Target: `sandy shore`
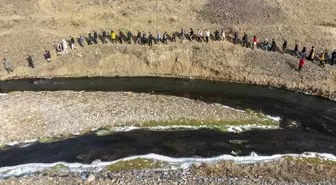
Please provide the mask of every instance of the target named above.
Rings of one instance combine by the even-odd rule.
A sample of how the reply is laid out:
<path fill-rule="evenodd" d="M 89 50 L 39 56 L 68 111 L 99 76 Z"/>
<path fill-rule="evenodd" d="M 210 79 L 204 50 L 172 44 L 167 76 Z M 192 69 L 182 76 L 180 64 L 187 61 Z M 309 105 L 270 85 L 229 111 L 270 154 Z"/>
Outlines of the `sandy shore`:
<path fill-rule="evenodd" d="M 178 97 L 161 95 L 139 94 L 128 92 L 125 93 L 113 92 L 40 92 L 36 93 L 30 92 L 17 92 L 0 96 L 0 102 L 2 122 L 0 132 L 0 145 L 12 141 L 21 141 L 46 137 L 62 136 L 74 133 L 83 133 L 96 128 L 116 126 L 129 126 L 149 122 L 165 122 L 165 124 L 175 121 L 191 120 L 206 121 L 217 121 L 221 120 L 230 121 L 240 121 L 256 119 L 253 115 L 227 108 L 219 104 L 209 104 L 199 101 Z"/>

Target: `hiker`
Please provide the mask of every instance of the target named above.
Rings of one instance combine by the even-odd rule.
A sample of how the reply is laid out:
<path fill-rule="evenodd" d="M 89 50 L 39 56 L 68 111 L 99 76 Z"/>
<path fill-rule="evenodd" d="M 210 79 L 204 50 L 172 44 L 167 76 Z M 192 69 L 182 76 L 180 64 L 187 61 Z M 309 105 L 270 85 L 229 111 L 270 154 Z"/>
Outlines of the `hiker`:
<path fill-rule="evenodd" d="M 67 43 L 64 38 L 62 41 L 62 43 L 63 49 L 62 47 L 63 53 L 68 53 L 67 49 L 68 47 Z"/>
<path fill-rule="evenodd" d="M 277 46 L 275 41 L 276 40 L 272 39 L 272 42 L 270 50 L 274 52 L 276 52 L 276 50 Z"/>
<path fill-rule="evenodd" d="M 286 38 L 285 40 L 284 38 L 284 42 L 282 48 L 283 49 L 282 52 L 285 53 L 288 45 Z"/>
<path fill-rule="evenodd" d="M 45 49 L 45 53 L 43 55 L 46 61 L 49 62 L 51 61 L 51 56 L 50 51 L 46 50 Z"/>
<path fill-rule="evenodd" d="M 102 35 L 103 40 L 102 41 L 103 44 L 107 43 L 107 35 L 105 30 L 103 30 Z"/>
<path fill-rule="evenodd" d="M 119 31 L 119 35 L 118 39 L 119 37 L 119 41 L 122 45 L 123 42 L 124 34 L 120 29 Z"/>
<path fill-rule="evenodd" d="M 147 43 L 147 37 L 145 32 L 143 32 L 142 39 L 142 45 L 146 45 Z"/>
<path fill-rule="evenodd" d="M 112 29 L 111 34 L 111 40 L 113 44 L 116 43 L 116 34 Z"/>
<path fill-rule="evenodd" d="M 263 50 L 264 49 L 266 51 L 270 50 L 269 49 L 269 45 L 267 37 L 264 42 Z"/>
<path fill-rule="evenodd" d="M 95 30 L 94 35 L 94 43 L 97 44 L 98 44 L 98 38 L 99 36 L 97 32 Z"/>
<path fill-rule="evenodd" d="M 221 34 L 223 42 L 224 41 L 226 40 L 226 34 L 224 30 L 222 30 Z"/>
<path fill-rule="evenodd" d="M 184 27 L 182 27 L 181 32 L 180 39 L 183 41 L 185 38 L 185 31 Z"/>
<path fill-rule="evenodd" d="M 3 65 L 4 63 L 4 67 L 8 74 L 11 72 L 13 72 L 13 70 L 12 70 L 9 62 L 7 62 L 9 61 L 4 58 L 3 61 L 4 59 Z"/>
<path fill-rule="evenodd" d="M 218 30 L 217 29 L 214 33 L 215 37 L 215 41 L 220 41 L 220 34 Z"/>
<path fill-rule="evenodd" d="M 191 42 L 193 40 L 194 32 L 192 28 L 190 28 L 190 35 L 189 38 Z"/>
<path fill-rule="evenodd" d="M 299 51 L 299 45 L 297 42 L 295 45 L 294 51 L 294 55 L 298 57 L 299 58 L 300 58 Z"/>
<path fill-rule="evenodd" d="M 248 47 L 248 36 L 246 32 L 244 32 L 244 35 L 242 39 L 243 41 L 243 47 L 249 48 Z"/>
<path fill-rule="evenodd" d="M 127 36 L 128 43 L 131 44 L 132 36 L 132 35 L 131 31 L 128 31 Z"/>
<path fill-rule="evenodd" d="M 315 57 L 315 48 L 316 47 L 312 46 L 311 50 L 308 56 L 308 60 L 314 61 Z"/>
<path fill-rule="evenodd" d="M 88 45 L 92 45 L 93 44 L 93 40 L 92 35 L 89 31 L 88 34 Z"/>
<path fill-rule="evenodd" d="M 301 57 L 302 57 L 306 58 L 306 47 L 303 47 L 303 49 L 301 53 Z"/>
<path fill-rule="evenodd" d="M 305 63 L 305 59 L 306 58 L 302 57 L 299 62 L 299 66 L 298 71 L 300 72 L 303 67 Z"/>
<path fill-rule="evenodd" d="M 84 41 L 85 39 L 83 35 L 81 35 L 79 39 L 79 43 L 81 47 L 84 47 Z"/>
<path fill-rule="evenodd" d="M 70 42 L 70 46 L 72 50 L 75 49 L 76 49 L 75 44 L 75 39 L 72 37 L 71 36 Z"/>
<path fill-rule="evenodd" d="M 201 30 L 199 28 L 198 33 L 198 42 L 202 42 L 202 40 L 203 34 Z"/>
<path fill-rule="evenodd" d="M 256 47 L 257 49 L 257 37 L 255 35 L 253 38 L 253 51 Z"/>
<path fill-rule="evenodd" d="M 32 56 L 30 55 L 28 55 L 27 59 L 28 63 L 28 67 L 35 68 L 33 62 Z"/>
<path fill-rule="evenodd" d="M 235 31 L 234 36 L 234 44 L 238 44 L 238 36 L 239 36 L 237 31 L 236 33 Z"/>
<path fill-rule="evenodd" d="M 61 55 L 62 51 L 62 44 L 60 43 L 59 42 L 56 46 L 56 53 L 57 55 Z"/>
<path fill-rule="evenodd" d="M 156 44 L 159 44 L 161 41 L 161 35 L 159 31 L 157 31 L 157 35 Z"/>
<path fill-rule="evenodd" d="M 328 51 L 326 50 L 324 51 L 322 51 L 319 57 L 320 64 L 323 69 L 325 66 L 325 62 L 326 60 L 325 55 L 325 51 Z"/>
<path fill-rule="evenodd" d="M 208 43 L 209 42 L 210 34 L 210 30 L 205 30 L 205 34 L 206 42 Z"/>
<path fill-rule="evenodd" d="M 171 40 L 172 42 L 176 42 L 176 38 L 177 32 L 173 31 Z"/>
<path fill-rule="evenodd" d="M 149 32 L 148 42 L 149 46 L 152 46 L 154 37 L 153 36 L 151 32 Z"/>
<path fill-rule="evenodd" d="M 138 30 L 137 36 L 136 43 L 137 44 L 141 45 L 141 32 Z"/>
<path fill-rule="evenodd" d="M 163 35 L 163 43 L 166 44 L 167 44 L 168 35 L 169 34 L 165 31 Z"/>
<path fill-rule="evenodd" d="M 332 54 L 331 65 L 332 65 L 336 64 L 336 49 L 335 49 Z"/>
<path fill-rule="evenodd" d="M 327 49 L 325 49 L 324 54 L 325 60 L 325 64 L 327 64 L 330 58 L 329 54 Z"/>

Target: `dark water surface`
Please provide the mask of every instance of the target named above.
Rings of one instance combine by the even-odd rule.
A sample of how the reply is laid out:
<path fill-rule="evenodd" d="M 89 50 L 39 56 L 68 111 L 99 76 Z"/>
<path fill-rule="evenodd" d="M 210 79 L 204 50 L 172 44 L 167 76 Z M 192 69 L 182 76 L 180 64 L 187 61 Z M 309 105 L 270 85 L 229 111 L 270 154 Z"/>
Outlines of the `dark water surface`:
<path fill-rule="evenodd" d="M 263 155 L 269 155 L 279 153 L 301 153 L 306 151 L 336 154 L 336 103 L 325 99 L 284 90 L 260 86 L 195 79 L 164 78 L 152 77 L 134 77 L 100 78 L 67 78 L 14 80 L 0 82 L 0 92 L 4 93 L 12 91 L 58 91 L 62 90 L 85 91 L 127 91 L 171 95 L 203 100 L 210 103 L 219 103 L 241 109 L 251 109 L 282 118 L 282 124 L 285 128 L 288 123 L 296 121 L 302 126 L 298 129 L 283 129 L 267 131 L 259 130 L 253 130 L 239 134 L 229 133 L 224 133 L 213 130 L 179 131 L 163 131 L 157 132 L 141 130 L 124 133 L 117 133 L 113 135 L 100 137 L 90 134 L 76 138 L 47 144 L 37 144 L 24 148 L 13 147 L 0 151 L 0 167 L 36 162 L 53 162 L 60 161 L 90 163 L 94 160 L 110 161 L 134 155 L 153 153 L 174 157 L 211 157 L 223 154 L 228 154 L 232 151 L 239 151 L 241 155 L 246 155 L 253 151 Z M 245 140 L 244 144 L 232 144 L 231 140 Z"/>

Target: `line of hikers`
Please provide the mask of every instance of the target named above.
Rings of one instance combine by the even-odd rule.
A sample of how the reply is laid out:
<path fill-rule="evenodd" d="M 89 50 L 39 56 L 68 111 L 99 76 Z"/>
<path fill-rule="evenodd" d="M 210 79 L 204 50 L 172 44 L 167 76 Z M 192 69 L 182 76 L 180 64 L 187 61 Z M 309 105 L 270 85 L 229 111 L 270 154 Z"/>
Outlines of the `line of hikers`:
<path fill-rule="evenodd" d="M 209 29 L 204 30 L 198 29 L 196 34 L 191 27 L 188 34 L 183 27 L 180 32 L 173 31 L 170 36 L 166 30 L 161 37 L 160 31 L 156 31 L 156 37 L 154 37 L 152 32 L 147 33 L 138 30 L 136 36 L 129 30 L 125 35 L 123 31 L 119 30 L 118 33 L 113 30 L 108 35 L 105 29 L 101 34 L 96 31 L 88 33 L 87 38 L 81 35 L 77 40 L 81 47 L 85 47 L 85 42 L 89 45 L 98 44 L 100 39 L 103 44 L 111 42 L 112 44 L 119 43 L 123 43 L 132 44 L 132 40 L 135 44 L 152 46 L 154 42 L 156 44 L 163 43 L 168 45 L 168 40 L 172 42 L 176 42 L 176 38 L 179 38 L 181 42 L 187 38 L 191 41 L 195 40 L 199 42 L 220 41 L 231 40 L 235 44 L 242 44 L 242 46 L 253 49 L 260 48 L 266 51 L 274 51 L 272 52 L 280 51 L 283 53 L 289 53 L 300 58 L 300 65 L 299 70 L 301 70 L 304 64 L 304 59 L 313 60 L 319 60 L 321 67 L 325 67 L 326 62 L 332 65 L 336 64 L 336 48 L 330 56 L 327 50 L 324 50 L 318 54 L 316 54 L 315 47 L 313 46 L 308 56 L 306 47 L 304 47 L 300 53 L 299 50 L 299 45 L 297 42 L 293 51 L 288 50 L 288 43 L 285 38 L 282 45 L 282 50 L 279 49 L 274 38 L 270 44 L 267 37 L 264 42 L 258 44 L 258 40 L 256 36 L 252 36 L 252 43 L 250 43 L 248 34 L 245 31 L 241 41 L 239 38 L 239 32 L 233 32 L 233 38 L 226 37 L 227 33 L 223 30 L 217 30 L 212 34 Z M 59 55 L 68 53 L 68 45 L 72 50 L 76 49 L 74 36 L 69 38 L 71 39 L 67 41 L 64 39 L 59 43 L 56 44 L 56 54 Z M 13 71 L 10 66 L 9 62 L 4 58 L 4 64 L 5 70 L 9 73 Z M 47 62 L 51 61 L 50 51 L 46 50 L 44 54 L 44 57 Z M 33 60 L 30 54 L 27 59 L 29 67 L 34 68 Z"/>

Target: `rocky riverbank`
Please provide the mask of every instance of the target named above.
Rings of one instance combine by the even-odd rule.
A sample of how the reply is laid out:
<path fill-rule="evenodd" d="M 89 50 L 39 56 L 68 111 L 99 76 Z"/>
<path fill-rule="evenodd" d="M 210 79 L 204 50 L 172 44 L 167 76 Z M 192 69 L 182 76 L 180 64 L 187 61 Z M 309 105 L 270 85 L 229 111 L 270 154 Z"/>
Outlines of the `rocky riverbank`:
<path fill-rule="evenodd" d="M 280 161 L 262 164 L 240 165 L 229 162 L 224 162 L 209 166 L 203 165 L 197 167 L 195 166 L 190 169 L 184 170 L 133 170 L 121 172 L 113 172 L 109 171 L 73 173 L 55 170 L 45 171 L 22 177 L 12 177 L 8 179 L 4 179 L 0 180 L 0 184 L 5 185 L 16 184 L 43 185 L 47 184 L 72 185 L 94 184 L 99 185 L 118 184 L 129 184 L 174 185 L 191 184 L 196 185 L 200 184 L 225 185 L 232 185 L 236 184 L 249 185 L 297 185 L 301 184 L 312 185 L 328 185 L 336 183 L 334 165 L 330 164 L 309 163 L 305 164 L 301 163 L 293 162 L 293 160 L 283 160 Z"/>
<path fill-rule="evenodd" d="M 197 122 L 199 127 L 200 122 L 203 121 L 205 126 L 209 122 L 224 123 L 222 124 L 236 123 L 257 122 L 261 119 L 257 115 L 232 109 L 219 104 L 208 104 L 201 101 L 178 97 L 161 95 L 141 94 L 126 92 L 74 92 L 67 91 L 63 92 L 14 92 L 0 96 L 0 102 L 2 122 L 0 132 L 0 144 L 4 144 L 13 141 L 20 141 L 50 137 L 65 136 L 73 134 L 82 134 L 92 130 L 104 127 L 115 127 L 136 126 L 140 127 L 145 124 L 149 126 L 153 125 L 158 126 L 169 126 L 172 124 L 181 124 L 189 122 Z"/>

